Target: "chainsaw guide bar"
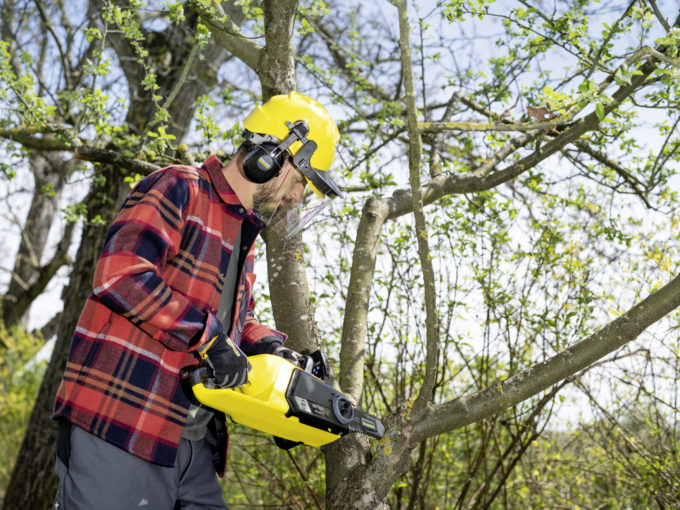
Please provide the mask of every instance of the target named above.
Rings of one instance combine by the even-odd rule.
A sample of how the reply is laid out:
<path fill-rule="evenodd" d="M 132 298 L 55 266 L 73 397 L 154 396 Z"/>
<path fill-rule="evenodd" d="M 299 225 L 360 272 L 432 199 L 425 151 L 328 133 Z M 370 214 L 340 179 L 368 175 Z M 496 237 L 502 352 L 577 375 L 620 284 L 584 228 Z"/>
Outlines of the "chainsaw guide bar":
<path fill-rule="evenodd" d="M 290 406 L 290 410 L 286 415 L 297 417 L 301 423 L 320 428 L 327 428 L 332 432 L 342 435 L 350 431 L 360 432 L 378 439 L 382 438 L 384 434 L 384 427 L 380 420 L 354 408 L 346 396 L 312 375 L 297 369 L 293 374 L 286 394 L 286 398 Z"/>

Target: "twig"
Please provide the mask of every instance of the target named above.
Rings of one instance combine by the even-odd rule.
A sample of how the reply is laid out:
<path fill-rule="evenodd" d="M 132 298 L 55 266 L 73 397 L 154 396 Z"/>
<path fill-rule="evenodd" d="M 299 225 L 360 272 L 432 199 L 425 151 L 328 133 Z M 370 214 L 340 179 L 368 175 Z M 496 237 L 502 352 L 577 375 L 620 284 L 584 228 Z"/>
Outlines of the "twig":
<path fill-rule="evenodd" d="M 651 6 L 654 13 L 657 18 L 667 32 L 671 30 L 671 27 L 667 20 L 664 18 L 657 5 L 655 0 L 645 0 Z"/>
<path fill-rule="evenodd" d="M 401 60 L 407 107 L 407 117 L 409 137 L 409 178 L 412 196 L 413 213 L 415 221 L 418 250 L 423 276 L 425 299 L 426 321 L 426 354 L 424 379 L 412 409 L 416 414 L 424 410 L 430 401 L 436 382 L 436 373 L 438 353 L 438 337 L 437 300 L 434 269 L 428 239 L 426 218 L 424 214 L 423 193 L 420 177 L 422 161 L 422 141 L 417 119 L 416 94 L 415 95 L 410 35 L 410 25 L 406 0 L 399 0 L 397 3 L 399 14 Z"/>
<path fill-rule="evenodd" d="M 200 42 L 196 41 L 193 46 L 187 59 L 180 75 L 173 89 L 160 109 L 168 110 L 176 98 L 184 84 L 193 65 L 200 46 Z M 160 122 L 160 119 L 154 119 L 147 127 L 151 128 Z"/>

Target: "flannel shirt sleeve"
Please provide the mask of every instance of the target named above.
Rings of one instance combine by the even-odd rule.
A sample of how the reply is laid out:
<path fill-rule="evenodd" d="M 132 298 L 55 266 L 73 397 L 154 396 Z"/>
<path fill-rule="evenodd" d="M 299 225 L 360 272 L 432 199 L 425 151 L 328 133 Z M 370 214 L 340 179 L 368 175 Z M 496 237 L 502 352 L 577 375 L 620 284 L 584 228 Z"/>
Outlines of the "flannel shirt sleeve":
<path fill-rule="evenodd" d="M 189 351 L 199 346 L 205 339 L 209 330 L 222 328 L 218 320 L 205 312 L 196 308 L 186 297 L 170 288 L 161 276 L 160 271 L 171 257 L 177 254 L 187 213 L 191 206 L 191 191 L 189 183 L 178 173 L 169 168 L 157 171 L 142 180 L 130 194 L 117 218 L 109 230 L 95 272 L 93 295 L 110 309 L 124 317 L 172 350 Z"/>

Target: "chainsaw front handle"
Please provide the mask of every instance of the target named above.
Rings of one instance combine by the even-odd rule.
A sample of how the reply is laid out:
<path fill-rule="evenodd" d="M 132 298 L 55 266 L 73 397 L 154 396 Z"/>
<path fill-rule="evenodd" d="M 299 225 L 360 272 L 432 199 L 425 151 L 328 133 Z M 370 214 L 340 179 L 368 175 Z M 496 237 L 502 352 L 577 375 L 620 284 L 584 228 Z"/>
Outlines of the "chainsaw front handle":
<path fill-rule="evenodd" d="M 213 376 L 212 369 L 207 365 L 199 365 L 198 367 L 194 367 L 186 371 L 187 376 L 192 387 L 198 384 L 210 385 L 213 380 Z"/>

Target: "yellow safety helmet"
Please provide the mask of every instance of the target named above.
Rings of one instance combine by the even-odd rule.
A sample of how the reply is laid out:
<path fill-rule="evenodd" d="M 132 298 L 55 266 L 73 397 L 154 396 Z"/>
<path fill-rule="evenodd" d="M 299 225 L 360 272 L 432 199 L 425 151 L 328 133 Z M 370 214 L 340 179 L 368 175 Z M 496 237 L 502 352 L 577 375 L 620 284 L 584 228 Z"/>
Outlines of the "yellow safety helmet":
<path fill-rule="evenodd" d="M 280 144 L 271 153 L 286 150 L 292 157 L 293 163 L 304 175 L 311 189 L 320 197 L 327 196 L 332 198 L 343 194 L 330 176 L 329 171 L 339 139 L 339 132 L 335 122 L 327 110 L 315 100 L 297 92 L 292 92 L 286 95 L 275 95 L 262 105 L 258 105 L 242 122 L 246 130 L 244 137 L 256 146 L 261 143 Z"/>

